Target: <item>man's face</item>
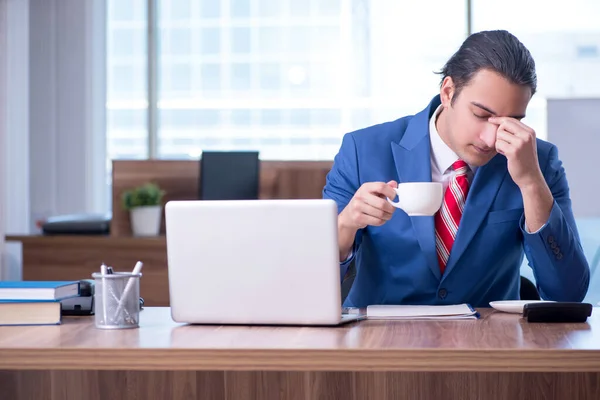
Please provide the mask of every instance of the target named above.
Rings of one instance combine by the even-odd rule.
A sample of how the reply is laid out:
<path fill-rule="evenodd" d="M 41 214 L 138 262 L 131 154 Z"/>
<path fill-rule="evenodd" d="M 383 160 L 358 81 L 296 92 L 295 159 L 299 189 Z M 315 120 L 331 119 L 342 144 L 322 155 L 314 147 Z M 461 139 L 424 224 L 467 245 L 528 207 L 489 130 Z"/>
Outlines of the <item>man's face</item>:
<path fill-rule="evenodd" d="M 515 85 L 496 73 L 488 70 L 481 70 L 476 73 L 468 84 L 464 86 L 451 105 L 451 100 L 455 93 L 454 83 L 451 78 L 447 77 L 442 84 L 441 93 L 441 99 L 444 109 L 438 120 L 438 130 L 443 140 L 459 157 L 470 165 L 481 166 L 490 161 L 497 153 L 495 149 L 497 125 L 488 122 L 488 118 L 495 116 L 512 117 L 519 120 L 524 118 L 527 106 L 531 98 L 531 89 L 526 86 Z"/>

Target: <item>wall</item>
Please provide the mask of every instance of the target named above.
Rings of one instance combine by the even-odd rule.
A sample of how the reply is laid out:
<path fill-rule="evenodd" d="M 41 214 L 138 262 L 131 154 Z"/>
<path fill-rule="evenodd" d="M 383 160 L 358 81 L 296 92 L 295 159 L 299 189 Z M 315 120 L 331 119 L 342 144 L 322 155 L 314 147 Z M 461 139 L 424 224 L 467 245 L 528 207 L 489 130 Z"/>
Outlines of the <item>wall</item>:
<path fill-rule="evenodd" d="M 591 271 L 590 285 L 585 301 L 596 305 L 600 300 L 600 274 L 598 270 L 600 265 L 600 188 L 598 184 L 599 179 L 596 170 L 600 140 L 600 128 L 595 118 L 600 108 L 600 99 L 588 98 L 579 99 L 548 99 L 548 140 L 558 146 L 559 157 L 563 162 L 569 184 L 573 210 L 577 223 L 579 233 L 585 255 L 590 265 Z"/>
<path fill-rule="evenodd" d="M 36 231 L 35 223 L 37 219 L 52 215 L 85 212 L 103 212 L 106 208 L 106 175 L 104 120 L 105 98 L 105 25 L 106 3 L 102 0 L 0 0 L 2 13 L 0 31 L 0 97 L 5 100 L 0 102 L 0 143 L 0 156 L 4 183 L 0 182 L 0 194 L 3 206 L 0 234 L 3 240 L 5 234 L 28 234 Z M 21 275 L 21 251 L 17 244 L 7 244 L 0 279 L 19 279 Z"/>
<path fill-rule="evenodd" d="M 7 83 L 6 62 L 6 56 L 5 58 L 7 43 L 6 18 L 7 0 L 0 0 L 0 281 L 4 275 L 5 253 L 4 235 L 5 227 L 5 202 L 6 196 L 5 177 L 6 165 L 1 161 L 5 159 L 6 116 L 7 98 L 6 87 Z"/>
<path fill-rule="evenodd" d="M 548 140 L 558 146 L 559 158 L 563 161 L 570 187 L 574 213 L 577 218 L 600 218 L 600 189 L 596 167 L 600 145 L 600 128 L 595 117 L 600 109 L 600 99 L 548 99 Z"/>
<path fill-rule="evenodd" d="M 29 168 L 28 148 L 29 142 L 29 109 L 28 105 L 29 97 L 28 69 L 29 63 L 28 47 L 29 37 L 29 27 L 28 20 L 29 0 L 2 0 L 4 22 L 0 28 L 5 36 L 2 64 L 4 81 L 0 88 L 3 92 L 4 99 L 2 108 L 4 115 L 2 122 L 4 130 L 2 147 L 3 199 L 2 225 L 5 232 L 12 232 L 23 233 L 27 231 L 29 220 L 29 188 L 28 184 Z M 18 245 L 8 244 L 4 247 L 3 266 L 0 277 L 4 279 L 18 278 L 20 274 L 20 249 Z"/>
<path fill-rule="evenodd" d="M 29 228 L 34 229 L 35 220 L 52 215 L 101 211 L 106 210 L 102 200 L 106 198 L 105 189 L 105 152 L 104 117 L 105 92 L 104 65 L 104 35 L 105 1 L 55 0 L 30 0 L 30 71 L 29 75 L 31 90 L 30 115 L 30 140 L 31 178 L 30 183 L 32 220 Z"/>

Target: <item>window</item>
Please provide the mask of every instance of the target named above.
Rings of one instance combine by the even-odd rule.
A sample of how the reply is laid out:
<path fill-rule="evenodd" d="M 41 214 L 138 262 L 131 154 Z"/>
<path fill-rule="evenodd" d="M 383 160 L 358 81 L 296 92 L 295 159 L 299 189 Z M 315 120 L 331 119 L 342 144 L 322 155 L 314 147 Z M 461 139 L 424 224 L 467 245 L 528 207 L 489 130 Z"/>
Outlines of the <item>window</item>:
<path fill-rule="evenodd" d="M 198 158 L 203 150 L 251 149 L 260 151 L 261 159 L 332 159 L 338 150 L 344 133 L 421 110 L 438 90 L 438 77 L 433 72 L 439 69 L 465 37 L 466 13 L 464 1 L 432 0 L 407 4 L 391 0 L 235 0 L 190 2 L 181 0 L 109 0 L 108 58 L 109 78 L 109 113 L 108 154 L 109 158 Z M 148 4 L 156 9 L 156 103 L 148 107 L 147 30 Z M 148 112 L 156 114 L 156 130 L 148 129 Z M 445 20 L 453 21 L 443 36 L 436 33 Z M 440 12 L 435 14 L 430 12 L 433 7 Z"/>
<path fill-rule="evenodd" d="M 148 153 L 147 98 L 147 0 L 109 0 L 107 11 L 107 145 L 107 166 L 109 174 L 111 166 L 110 159 L 137 159 L 146 158 Z"/>
<path fill-rule="evenodd" d="M 532 52 L 537 64 L 538 92 L 531 102 L 525 122 L 534 127 L 541 138 L 546 138 L 546 99 L 552 97 L 588 97 L 600 94 L 600 77 L 592 72 L 600 66 L 600 28 L 596 22 L 600 13 L 600 3 L 594 0 L 576 0 L 547 7 L 543 1 L 520 2 L 509 0 L 501 4 L 482 0 L 462 1 L 432 0 L 406 3 L 393 0 L 198 0 L 108 0 L 107 60 L 108 158 L 197 158 L 203 149 L 259 149 L 263 159 L 331 159 L 337 151 L 344 133 L 420 110 L 438 90 L 438 76 L 434 74 L 467 36 L 467 4 L 471 5 L 471 31 L 499 28 L 507 29 L 516 34 Z M 148 107 L 148 7 L 155 9 L 157 41 L 153 44 L 157 54 L 156 103 Z M 156 127 L 148 126 L 149 114 L 155 115 Z"/>

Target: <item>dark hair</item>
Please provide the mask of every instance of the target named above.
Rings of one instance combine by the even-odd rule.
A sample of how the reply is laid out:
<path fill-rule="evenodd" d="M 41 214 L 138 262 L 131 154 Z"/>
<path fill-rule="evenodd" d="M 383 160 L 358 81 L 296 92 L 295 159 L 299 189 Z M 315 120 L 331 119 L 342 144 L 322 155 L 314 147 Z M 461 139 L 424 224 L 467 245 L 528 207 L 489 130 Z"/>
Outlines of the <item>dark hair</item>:
<path fill-rule="evenodd" d="M 529 86 L 533 95 L 536 91 L 537 85 L 537 78 L 534 61 L 528 49 L 512 34 L 504 30 L 481 31 L 468 36 L 456 53 L 450 58 L 439 73 L 442 77 L 441 83 L 448 76 L 452 78 L 455 86 L 455 93 L 451 103 L 456 99 L 462 88 L 468 84 L 476 73 L 482 69 L 486 69 L 496 72 L 514 84 Z"/>

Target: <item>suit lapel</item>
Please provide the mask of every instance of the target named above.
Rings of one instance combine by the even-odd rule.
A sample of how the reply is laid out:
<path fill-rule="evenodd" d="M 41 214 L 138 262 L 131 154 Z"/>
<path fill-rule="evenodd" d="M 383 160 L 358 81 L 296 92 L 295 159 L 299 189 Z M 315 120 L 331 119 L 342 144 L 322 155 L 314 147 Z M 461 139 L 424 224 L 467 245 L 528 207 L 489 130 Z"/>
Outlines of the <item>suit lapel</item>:
<path fill-rule="evenodd" d="M 439 104 L 438 96 L 427 108 L 413 117 L 399 143 L 391 142 L 391 148 L 395 165 L 399 179 L 399 183 L 408 182 L 432 182 L 429 131 L 429 117 Z M 433 274 L 439 279 L 441 278 L 440 270 L 437 258 L 435 244 L 434 217 L 410 217 L 417 238 L 422 251 Z"/>
<path fill-rule="evenodd" d="M 506 161 L 505 157 L 498 154 L 484 166 L 478 168 L 468 193 L 463 215 L 460 222 L 458 232 L 447 263 L 444 277 L 448 276 L 458 262 L 482 223 L 503 181 L 507 174 Z"/>

